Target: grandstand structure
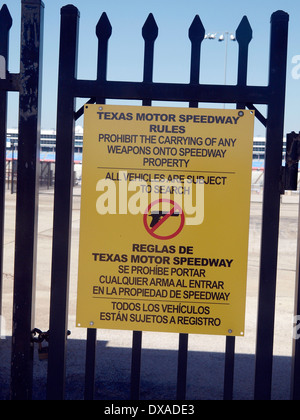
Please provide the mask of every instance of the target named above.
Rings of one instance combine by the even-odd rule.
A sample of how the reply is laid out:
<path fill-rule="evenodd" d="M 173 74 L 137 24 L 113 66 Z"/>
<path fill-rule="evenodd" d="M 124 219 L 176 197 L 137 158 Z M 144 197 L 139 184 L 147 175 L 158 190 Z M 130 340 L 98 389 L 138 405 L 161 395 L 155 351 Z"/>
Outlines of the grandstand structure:
<path fill-rule="evenodd" d="M 48 189 L 54 186 L 56 148 L 56 130 L 41 130 L 40 149 L 40 186 Z M 15 190 L 17 171 L 18 145 L 18 129 L 8 129 L 6 139 L 6 178 L 7 188 L 14 192 Z M 82 151 L 83 143 L 83 129 L 80 127 L 76 127 L 75 134 L 74 165 L 74 184 L 77 184 L 81 179 Z"/>
<path fill-rule="evenodd" d="M 52 187 L 54 183 L 55 160 L 56 150 L 56 134 L 55 130 L 41 130 L 40 149 L 40 160 L 41 164 L 40 181 L 41 186 Z M 265 143 L 266 141 L 264 137 L 254 137 L 253 146 L 252 177 L 252 190 L 259 192 L 263 185 L 264 164 L 265 152 Z M 6 176 L 8 187 L 14 184 L 10 181 L 16 178 L 16 165 L 18 154 L 18 129 L 8 129 L 7 132 L 6 155 L 7 166 Z M 75 131 L 74 167 L 74 183 L 80 183 L 81 177 L 82 152 L 83 146 L 83 131 L 82 127 L 78 126 Z M 283 151 L 283 166 L 286 152 L 286 141 L 284 138 Z"/>

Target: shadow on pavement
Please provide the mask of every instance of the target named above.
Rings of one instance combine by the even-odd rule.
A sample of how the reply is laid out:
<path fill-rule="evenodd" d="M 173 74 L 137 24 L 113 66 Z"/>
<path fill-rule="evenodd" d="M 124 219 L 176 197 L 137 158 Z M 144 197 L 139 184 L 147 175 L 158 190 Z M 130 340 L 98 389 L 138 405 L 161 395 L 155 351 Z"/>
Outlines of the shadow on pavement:
<path fill-rule="evenodd" d="M 105 341 L 97 341 L 97 357 L 95 399 L 102 400 L 130 400 L 130 383 L 131 349 L 109 347 Z M 140 400 L 176 400 L 177 365 L 178 352 L 174 350 L 162 350 L 142 349 L 142 356 Z M 223 400 L 224 362 L 224 354 L 215 352 L 202 352 L 190 351 L 188 358 L 187 400 Z M 86 340 L 68 339 L 66 390 L 66 399 L 73 400 L 83 400 L 84 391 L 85 351 Z M 253 399 L 255 356 L 248 354 L 236 354 L 235 365 L 234 400 L 249 400 Z M 277 400 L 289 400 L 291 357 L 274 356 L 272 399 Z M 10 359 L 11 337 L 0 341 L 0 399 L 5 400 L 9 398 Z M 42 400 L 46 398 L 47 361 L 39 361 L 37 356 L 38 350 L 35 344 L 34 380 L 33 399 Z"/>

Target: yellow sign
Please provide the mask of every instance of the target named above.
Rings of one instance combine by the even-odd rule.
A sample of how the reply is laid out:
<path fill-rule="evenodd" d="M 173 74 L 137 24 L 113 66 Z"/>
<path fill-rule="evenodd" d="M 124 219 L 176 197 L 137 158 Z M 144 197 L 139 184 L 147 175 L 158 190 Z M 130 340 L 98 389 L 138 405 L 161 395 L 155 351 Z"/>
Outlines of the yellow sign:
<path fill-rule="evenodd" d="M 254 116 L 253 111 L 104 105 L 85 105 L 80 236 L 77 323 L 78 327 L 227 335 L 239 336 L 244 334 L 250 196 Z"/>

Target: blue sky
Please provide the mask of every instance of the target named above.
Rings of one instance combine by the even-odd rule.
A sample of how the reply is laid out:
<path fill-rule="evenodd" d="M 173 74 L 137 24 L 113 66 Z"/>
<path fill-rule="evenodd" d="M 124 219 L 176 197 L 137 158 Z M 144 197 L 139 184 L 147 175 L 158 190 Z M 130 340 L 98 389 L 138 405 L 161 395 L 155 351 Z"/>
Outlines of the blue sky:
<path fill-rule="evenodd" d="M 159 27 L 159 34 L 155 46 L 154 81 L 185 83 L 189 82 L 190 43 L 188 36 L 188 29 L 195 16 L 199 15 L 207 33 L 221 33 L 227 31 L 233 34 L 245 14 L 248 18 L 253 30 L 253 39 L 250 45 L 248 83 L 252 85 L 266 85 L 268 81 L 268 72 L 270 21 L 271 14 L 277 10 L 283 10 L 290 14 L 287 80 L 286 115 L 285 132 L 300 131 L 300 80 L 292 79 L 292 58 L 300 53 L 300 2 L 293 0 L 253 0 L 248 2 L 240 0 L 184 0 L 69 0 L 80 10 L 78 77 L 84 79 L 96 79 L 97 41 L 95 34 L 95 27 L 102 13 L 106 12 L 114 29 L 109 44 L 108 80 L 142 81 L 143 50 L 144 46 L 141 34 L 141 29 L 149 13 L 153 14 Z M 45 0 L 44 45 L 42 108 L 42 129 L 56 129 L 56 107 L 60 14 L 60 8 L 69 2 L 61 0 Z M 216 41 L 205 40 L 202 45 L 201 83 L 222 84 L 224 80 L 225 43 Z M 14 21 L 10 36 L 10 54 L 9 71 L 19 72 L 20 18 L 21 0 L 7 0 L 1 4 L 7 4 Z M 238 47 L 236 42 L 228 42 L 227 79 L 228 84 L 236 84 L 237 53 Z M 17 102 L 18 94 L 9 94 L 9 105 L 8 128 L 17 127 L 18 121 Z M 260 123 L 255 123 L 255 134 L 264 136 L 265 130 Z M 265 115 L 266 111 L 262 106 L 261 110 Z M 78 107 L 83 103 L 78 100 Z M 84 124 L 80 119 L 77 124 Z M 164 105 L 159 102 L 154 105 Z M 172 105 L 185 106 L 180 104 Z"/>

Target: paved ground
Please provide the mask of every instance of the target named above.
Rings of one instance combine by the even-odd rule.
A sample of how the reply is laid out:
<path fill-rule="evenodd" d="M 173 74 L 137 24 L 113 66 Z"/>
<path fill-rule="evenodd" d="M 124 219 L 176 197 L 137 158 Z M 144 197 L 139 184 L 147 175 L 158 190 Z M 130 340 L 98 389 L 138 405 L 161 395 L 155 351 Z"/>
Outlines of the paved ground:
<path fill-rule="evenodd" d="M 298 196 L 285 196 L 282 200 L 279 252 L 274 358 L 273 399 L 289 399 L 289 393 L 292 338 L 297 231 L 298 221 Z M 251 209 L 246 327 L 245 337 L 236 339 L 236 365 L 234 397 L 238 399 L 253 399 L 254 364 L 257 306 L 259 254 L 262 204 L 260 194 L 253 194 Z M 129 399 L 129 387 L 132 332 L 98 330 L 96 390 L 96 399 Z M 144 333 L 143 338 L 141 389 L 141 399 L 175 399 L 176 381 L 178 334 Z M 189 335 L 189 354 L 187 399 L 222 399 L 225 337 Z M 75 318 L 80 197 L 76 188 L 74 192 L 70 300 L 70 309 L 69 328 L 72 333 L 68 340 L 67 399 L 83 399 L 85 347 L 86 331 L 75 327 Z M 40 195 L 39 206 L 39 224 L 36 308 L 36 327 L 48 331 L 50 290 L 50 271 L 51 263 L 53 194 L 46 191 Z M 6 214 L 3 304 L 3 311 L 6 329 L 1 332 L 7 336 L 0 340 L 0 399 L 7 399 L 8 393 L 10 354 L 12 301 L 13 283 L 15 196 L 7 192 Z M 45 397 L 45 382 L 47 363 L 37 361 L 35 365 L 35 378 L 34 398 L 40 399 Z"/>

